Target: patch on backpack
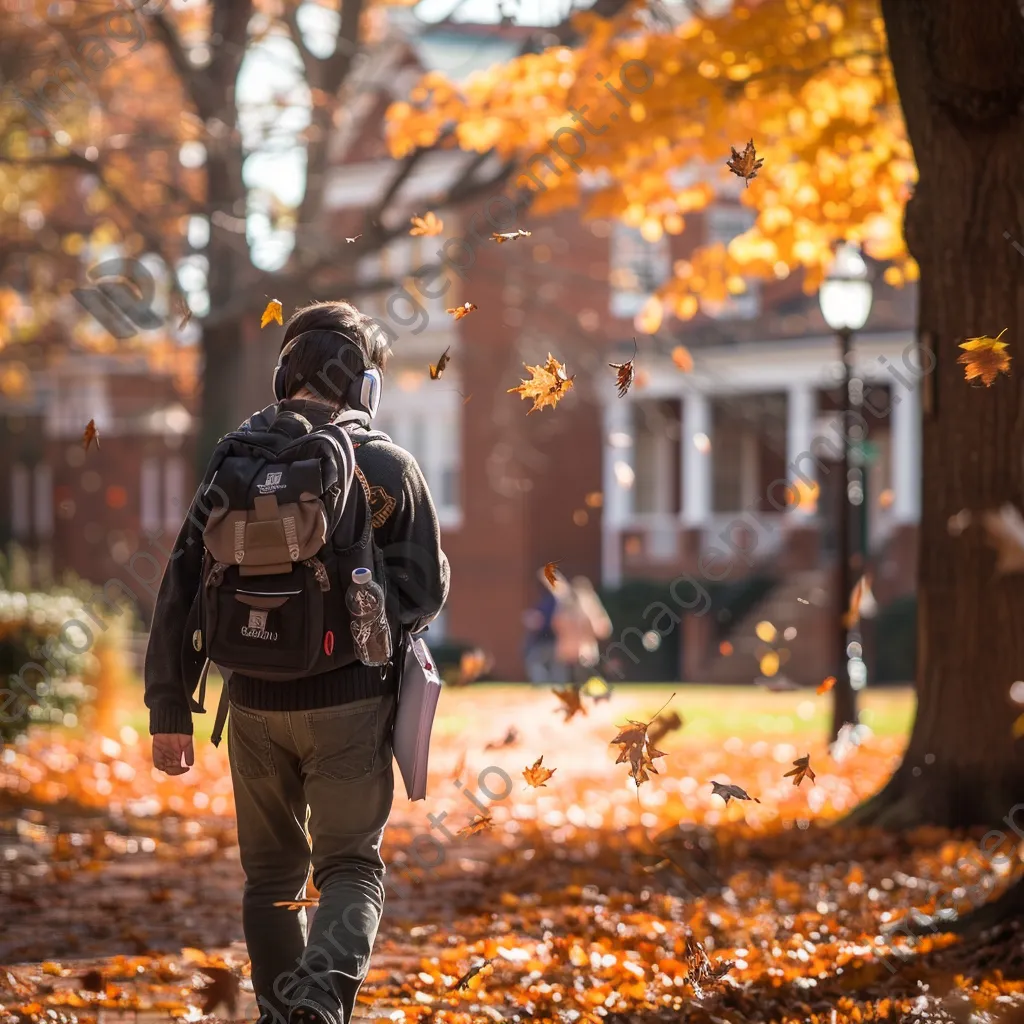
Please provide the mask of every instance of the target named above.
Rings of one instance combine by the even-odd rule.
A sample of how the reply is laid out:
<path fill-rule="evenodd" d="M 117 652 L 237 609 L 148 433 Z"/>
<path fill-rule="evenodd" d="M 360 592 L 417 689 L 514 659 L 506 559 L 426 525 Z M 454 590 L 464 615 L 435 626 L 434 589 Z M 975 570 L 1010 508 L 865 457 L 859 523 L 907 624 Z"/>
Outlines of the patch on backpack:
<path fill-rule="evenodd" d="M 273 472 L 268 471 L 263 482 L 255 484 L 261 495 L 271 494 L 277 491 L 285 488 L 286 484 L 282 482 L 283 475 L 283 471 Z"/>
<path fill-rule="evenodd" d="M 390 518 L 397 504 L 395 499 L 382 486 L 372 486 L 370 490 L 370 505 L 372 516 L 372 524 L 373 528 L 379 528 Z"/>

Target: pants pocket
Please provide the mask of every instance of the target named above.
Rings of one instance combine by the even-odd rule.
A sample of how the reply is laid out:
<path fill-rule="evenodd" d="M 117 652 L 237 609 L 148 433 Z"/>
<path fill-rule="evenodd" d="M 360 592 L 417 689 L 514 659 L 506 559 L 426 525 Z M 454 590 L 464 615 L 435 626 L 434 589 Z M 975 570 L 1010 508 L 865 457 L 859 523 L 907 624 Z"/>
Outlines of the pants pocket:
<path fill-rule="evenodd" d="M 231 705 L 228 723 L 228 738 L 229 760 L 240 777 L 250 779 L 269 777 L 276 775 L 268 724 L 265 718 L 257 712 L 251 711 Z"/>
<path fill-rule="evenodd" d="M 372 775 L 377 755 L 381 697 L 366 701 L 358 701 L 348 705 L 307 712 L 305 716 L 312 739 L 311 771 L 315 774 L 337 781 L 355 781 Z"/>

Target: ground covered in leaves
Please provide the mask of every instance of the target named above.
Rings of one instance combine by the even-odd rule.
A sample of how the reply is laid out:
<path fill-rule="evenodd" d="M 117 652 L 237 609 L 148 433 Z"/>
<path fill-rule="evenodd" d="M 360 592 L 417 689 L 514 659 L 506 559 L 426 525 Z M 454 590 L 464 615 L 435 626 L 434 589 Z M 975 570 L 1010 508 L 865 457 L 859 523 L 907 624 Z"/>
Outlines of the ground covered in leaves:
<path fill-rule="evenodd" d="M 866 735 L 836 762 L 822 739 L 769 731 L 731 736 L 720 728 L 689 719 L 685 688 L 669 705 L 684 723 L 658 736 L 650 779 L 637 788 L 612 741 L 629 720 L 649 722 L 670 694 L 624 687 L 566 720 L 562 704 L 548 690 L 471 688 L 446 692 L 437 729 L 429 800 L 410 805 L 400 788 L 386 842 L 393 886 L 363 999 L 363 1014 L 412 1021 L 784 1022 L 961 1020 L 994 1021 L 1024 998 L 1021 937 L 968 946 L 949 935 L 889 940 L 884 931 L 914 908 L 926 914 L 943 895 L 962 888 L 971 904 L 1004 890 L 1018 869 L 1016 852 L 989 860 L 973 839 L 932 830 L 897 836 L 828 826 L 879 786 L 899 760 L 902 735 Z M 0 1022 L 108 1022 L 255 1018 L 240 925 L 240 879 L 225 752 L 200 742 L 195 769 L 173 780 L 147 766 L 148 742 L 127 728 L 119 737 L 87 741 L 43 731 L 4 751 L 0 771 L 0 1000 Z M 793 786 L 792 764 L 807 755 L 816 777 Z M 827 697 L 785 694 L 798 713 Z"/>

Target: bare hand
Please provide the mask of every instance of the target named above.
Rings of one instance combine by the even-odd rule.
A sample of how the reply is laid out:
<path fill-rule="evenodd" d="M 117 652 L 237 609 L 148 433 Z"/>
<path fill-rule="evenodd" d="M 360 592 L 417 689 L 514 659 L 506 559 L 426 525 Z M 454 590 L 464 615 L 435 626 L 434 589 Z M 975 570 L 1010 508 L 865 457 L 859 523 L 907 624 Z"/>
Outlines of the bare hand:
<path fill-rule="evenodd" d="M 188 734 L 155 734 L 153 738 L 152 754 L 154 767 L 172 776 L 186 773 L 194 763 L 193 737 Z"/>

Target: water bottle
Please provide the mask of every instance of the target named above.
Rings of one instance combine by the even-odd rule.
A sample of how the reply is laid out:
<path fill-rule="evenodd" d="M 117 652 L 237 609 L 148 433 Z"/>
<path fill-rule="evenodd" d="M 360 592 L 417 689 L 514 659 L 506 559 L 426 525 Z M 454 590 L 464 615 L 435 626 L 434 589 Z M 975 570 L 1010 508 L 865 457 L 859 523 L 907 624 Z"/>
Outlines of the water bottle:
<path fill-rule="evenodd" d="M 366 666 L 383 666 L 389 662 L 392 654 L 391 635 L 385 611 L 384 593 L 381 587 L 373 581 L 371 570 L 366 568 L 358 568 L 352 571 L 352 582 L 346 594 L 346 605 L 352 617 L 351 628 L 357 657 Z"/>

